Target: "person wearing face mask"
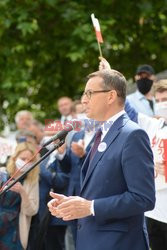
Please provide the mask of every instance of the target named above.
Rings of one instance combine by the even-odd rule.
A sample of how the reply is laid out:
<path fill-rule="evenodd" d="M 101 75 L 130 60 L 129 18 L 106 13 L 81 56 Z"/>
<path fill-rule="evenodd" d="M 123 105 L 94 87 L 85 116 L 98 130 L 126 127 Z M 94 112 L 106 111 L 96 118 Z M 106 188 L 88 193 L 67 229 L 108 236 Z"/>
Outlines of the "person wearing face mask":
<path fill-rule="evenodd" d="M 156 197 L 156 201 L 154 210 L 144 213 L 147 218 L 147 222 L 150 245 L 152 250 L 162 250 L 167 249 L 167 204 L 166 200 L 167 194 L 167 183 L 165 180 L 165 157 L 164 152 L 167 151 L 165 147 L 164 140 L 167 140 L 167 79 L 163 79 L 154 83 L 153 88 L 153 92 L 156 100 L 155 107 L 155 115 L 158 119 L 148 116 L 142 113 L 138 112 L 128 103 L 130 112 L 133 113 L 136 120 L 140 127 L 146 131 L 149 137 L 153 151 L 155 167 L 155 179 Z M 103 69 L 110 69 L 110 64 L 103 58 L 102 58 L 99 66 L 100 70 Z"/>
<path fill-rule="evenodd" d="M 36 214 L 38 210 L 39 202 L 39 186 L 38 182 L 39 176 L 39 166 L 37 166 L 27 174 L 22 180 L 11 187 L 9 191 L 0 196 L 0 211 L 1 209 L 0 218 L 0 250 L 23 250 L 27 249 L 29 232 L 31 221 L 32 216 Z M 39 159 L 38 154 L 32 161 L 31 159 L 36 152 L 36 148 L 32 144 L 27 142 L 23 142 L 18 144 L 13 155 L 9 159 L 6 169 L 6 173 L 2 172 L 5 176 L 4 180 L 9 178 L 18 170 L 19 170 L 15 177 L 16 178 L 23 174 L 31 165 Z M 28 163 L 26 162 L 31 161 Z M 27 165 L 24 164 L 27 163 Z M 3 185 L 3 183 L 0 184 Z"/>
<path fill-rule="evenodd" d="M 167 78 L 156 82 L 153 87 L 154 91 L 155 101 L 156 99 L 155 110 L 155 115 L 157 118 L 150 117 L 142 113 L 137 112 L 137 121 L 140 127 L 146 131 L 149 137 L 154 157 L 155 171 L 155 181 L 156 197 L 156 201 L 154 210 L 146 212 L 145 215 L 147 218 L 147 224 L 150 246 L 152 250 L 162 250 L 167 249 L 167 205 L 166 201 L 167 193 L 167 183 L 165 180 L 165 158 L 164 153 L 166 149 L 165 148 L 164 140 L 167 140 Z"/>
<path fill-rule="evenodd" d="M 127 99 L 130 103 L 133 108 L 138 112 L 144 113 L 145 114 L 149 116 L 154 116 L 155 113 L 154 112 L 155 101 L 151 90 L 153 84 L 154 76 L 154 70 L 152 67 L 152 66 L 145 64 L 146 65 L 142 65 L 137 68 L 135 79 L 136 80 L 137 90 L 133 93 L 127 96 Z"/>
<path fill-rule="evenodd" d="M 147 217 L 149 238 L 150 240 L 150 246 L 152 250 L 162 250 L 167 249 L 167 204 L 166 200 L 167 194 L 167 183 L 165 180 L 165 151 L 166 151 L 165 147 L 164 140 L 167 140 L 167 79 L 159 81 L 155 83 L 154 87 L 156 103 L 155 108 L 155 112 L 156 116 L 161 118 L 156 121 L 153 117 L 150 121 L 142 118 L 140 114 L 139 118 L 139 122 L 142 127 L 146 129 L 151 141 L 151 144 L 154 156 L 155 168 L 155 176 L 156 198 L 155 209 L 144 214 Z"/>

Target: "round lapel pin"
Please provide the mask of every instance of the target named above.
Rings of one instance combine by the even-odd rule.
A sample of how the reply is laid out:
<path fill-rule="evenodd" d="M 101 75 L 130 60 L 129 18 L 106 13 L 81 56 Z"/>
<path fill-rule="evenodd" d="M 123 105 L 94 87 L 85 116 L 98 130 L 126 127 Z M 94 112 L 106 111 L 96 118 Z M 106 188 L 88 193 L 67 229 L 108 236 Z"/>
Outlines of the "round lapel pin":
<path fill-rule="evenodd" d="M 101 142 L 98 147 L 98 151 L 100 152 L 104 152 L 106 149 L 107 148 L 107 144 L 105 142 Z"/>

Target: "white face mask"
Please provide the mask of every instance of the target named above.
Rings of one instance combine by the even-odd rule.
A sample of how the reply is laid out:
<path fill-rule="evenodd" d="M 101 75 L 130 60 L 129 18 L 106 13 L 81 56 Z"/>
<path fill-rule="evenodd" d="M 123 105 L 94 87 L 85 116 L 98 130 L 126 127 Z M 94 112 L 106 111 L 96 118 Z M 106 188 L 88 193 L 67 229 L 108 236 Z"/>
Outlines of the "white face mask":
<path fill-rule="evenodd" d="M 15 163 L 17 169 L 20 169 L 20 172 L 24 172 L 30 168 L 32 164 L 28 163 L 29 164 L 25 165 L 26 164 L 26 162 L 19 158 L 18 158 Z M 22 168 L 24 165 L 26 166 L 23 168 Z"/>
<path fill-rule="evenodd" d="M 160 102 L 155 104 L 155 114 L 158 116 L 165 118 L 167 121 L 167 101 L 163 102 Z"/>

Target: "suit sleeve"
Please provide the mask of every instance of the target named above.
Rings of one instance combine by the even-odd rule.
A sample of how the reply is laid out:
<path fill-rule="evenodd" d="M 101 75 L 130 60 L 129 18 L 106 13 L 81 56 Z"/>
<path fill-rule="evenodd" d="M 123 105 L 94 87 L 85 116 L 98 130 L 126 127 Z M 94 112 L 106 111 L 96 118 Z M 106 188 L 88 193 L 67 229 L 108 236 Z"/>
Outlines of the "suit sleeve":
<path fill-rule="evenodd" d="M 128 115 L 130 119 L 136 123 L 138 123 L 138 112 L 131 106 L 130 102 L 126 99 L 125 106 L 125 110 Z"/>
<path fill-rule="evenodd" d="M 123 193 L 105 198 L 95 199 L 94 204 L 95 213 L 95 217 L 97 221 L 102 222 L 109 219 L 115 219 L 124 218 L 137 215 L 154 208 L 155 200 L 154 174 L 153 163 L 153 157 L 152 152 L 147 134 L 143 130 L 139 129 L 132 132 L 127 138 L 123 147 L 121 159 L 122 169 L 123 175 L 127 186 L 127 190 Z"/>
<path fill-rule="evenodd" d="M 60 167 L 59 161 L 56 159 L 55 161 L 50 164 L 45 172 L 45 178 L 49 178 L 50 182 L 48 182 L 48 186 L 49 184 L 50 188 L 52 188 L 57 192 L 64 190 L 68 185 L 69 175 L 63 172 L 61 168 Z"/>
<path fill-rule="evenodd" d="M 54 176 L 53 174 L 53 189 L 57 192 L 59 192 L 65 190 L 68 186 L 69 179 L 69 175 L 62 172 L 57 172 L 57 174 L 56 172 Z"/>

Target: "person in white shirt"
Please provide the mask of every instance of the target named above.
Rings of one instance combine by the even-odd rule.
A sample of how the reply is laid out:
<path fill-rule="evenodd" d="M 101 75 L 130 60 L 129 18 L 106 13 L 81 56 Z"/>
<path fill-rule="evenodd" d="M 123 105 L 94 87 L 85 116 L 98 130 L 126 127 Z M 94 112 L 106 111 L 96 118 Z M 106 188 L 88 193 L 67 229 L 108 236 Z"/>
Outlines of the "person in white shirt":
<path fill-rule="evenodd" d="M 127 100 L 130 102 L 131 106 L 135 108 L 136 110 L 137 111 L 145 114 L 149 116 L 154 116 L 155 109 L 154 111 L 155 101 L 152 92 L 152 88 L 154 77 L 155 79 L 154 73 L 154 69 L 149 65 L 145 64 L 138 67 L 136 73 L 135 78 L 137 89 L 135 92 L 127 96 Z"/>
<path fill-rule="evenodd" d="M 71 98 L 66 96 L 62 96 L 64 97 L 59 98 L 57 102 L 58 110 L 59 111 L 61 115 L 61 119 L 60 119 L 63 124 L 65 124 L 65 122 L 71 120 L 73 116 L 72 113 L 72 105 L 73 103 Z"/>
<path fill-rule="evenodd" d="M 158 120 L 154 118 L 149 118 L 145 119 L 145 116 L 140 114 L 138 118 L 139 124 L 143 129 L 145 129 L 149 136 L 154 156 L 155 168 L 155 177 L 156 197 L 156 201 L 154 210 L 144 213 L 148 219 L 148 229 L 150 244 L 152 250 L 161 250 L 167 249 L 167 204 L 166 200 L 167 196 L 167 183 L 165 179 L 165 162 L 164 155 L 165 147 L 164 140 L 167 140 L 167 79 L 161 80 L 156 83 L 154 87 L 155 91 L 155 96 L 156 102 L 155 111 L 157 116 L 164 117 Z"/>

